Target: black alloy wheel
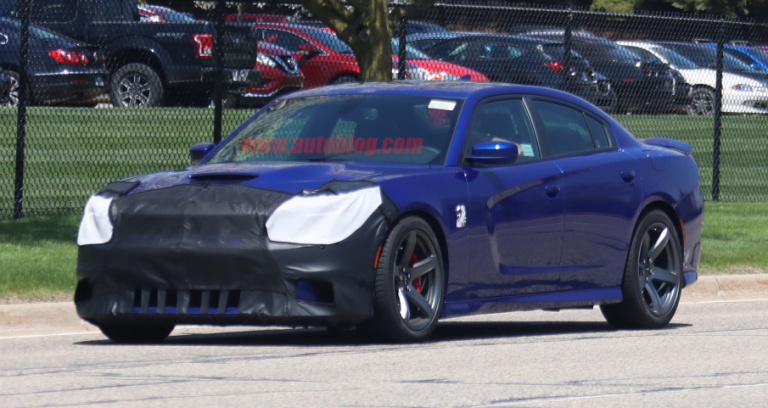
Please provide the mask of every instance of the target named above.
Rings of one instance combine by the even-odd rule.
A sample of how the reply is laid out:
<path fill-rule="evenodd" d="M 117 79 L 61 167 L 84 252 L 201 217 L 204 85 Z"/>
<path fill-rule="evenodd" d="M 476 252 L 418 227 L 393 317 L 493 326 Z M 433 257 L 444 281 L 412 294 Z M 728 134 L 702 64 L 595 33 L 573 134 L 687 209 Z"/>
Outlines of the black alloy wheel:
<path fill-rule="evenodd" d="M 407 217 L 398 222 L 392 230 L 382 247 L 376 272 L 374 300 L 374 317 L 361 327 L 363 331 L 370 332 L 380 339 L 401 342 L 425 340 L 435 329 L 442 309 L 445 287 L 445 274 L 440 246 L 436 237 L 428 223 L 419 217 Z"/>
<path fill-rule="evenodd" d="M 623 301 L 621 303 L 601 306 L 603 315 L 611 326 L 626 328 L 660 328 L 666 326 L 674 315 L 679 304 L 682 282 L 682 246 L 672 220 L 662 210 L 653 210 L 642 217 L 634 234 L 628 256 L 622 284 Z"/>

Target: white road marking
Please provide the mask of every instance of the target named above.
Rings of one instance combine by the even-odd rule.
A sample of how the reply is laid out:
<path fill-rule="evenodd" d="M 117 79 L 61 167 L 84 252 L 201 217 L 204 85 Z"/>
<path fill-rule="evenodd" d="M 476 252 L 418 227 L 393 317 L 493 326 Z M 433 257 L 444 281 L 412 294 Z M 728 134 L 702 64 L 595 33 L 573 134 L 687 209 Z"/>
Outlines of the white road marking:
<path fill-rule="evenodd" d="M 616 397 L 623 397 L 639 395 L 645 395 L 653 393 L 669 392 L 672 393 L 683 392 L 700 391 L 717 390 L 739 388 L 746 388 L 768 386 L 768 383 L 757 383 L 753 384 L 724 385 L 720 386 L 705 386 L 692 388 L 670 389 L 653 390 L 653 389 L 635 392 L 619 393 L 600 394 L 581 396 L 576 396 L 548 397 L 524 399 L 512 402 L 501 402 L 485 405 L 473 406 L 473 408 L 488 408 L 492 407 L 497 408 L 508 406 L 554 401 L 566 401 L 577 400 L 596 399 Z"/>
<path fill-rule="evenodd" d="M 88 332 L 64 333 L 37 335 L 14 336 L 8 337 L 0 337 L 0 340 L 17 339 L 41 338 L 47 337 L 64 336 L 73 336 L 89 334 L 99 334 L 99 331 L 92 331 Z"/>

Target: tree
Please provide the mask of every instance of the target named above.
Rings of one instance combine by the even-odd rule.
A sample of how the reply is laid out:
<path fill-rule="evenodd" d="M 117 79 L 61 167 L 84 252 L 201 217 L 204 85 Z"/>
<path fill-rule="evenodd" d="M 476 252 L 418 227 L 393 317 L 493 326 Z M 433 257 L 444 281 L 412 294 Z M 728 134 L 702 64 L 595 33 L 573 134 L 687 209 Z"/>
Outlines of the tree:
<path fill-rule="evenodd" d="M 594 10 L 611 12 L 620 13 L 631 13 L 635 10 L 638 5 L 643 0 L 595 0 L 592 4 L 590 8 Z"/>
<path fill-rule="evenodd" d="M 360 79 L 364 81 L 388 81 L 392 79 L 391 35 L 400 19 L 417 17 L 432 6 L 436 0 L 415 0 L 403 1 L 401 5 L 390 8 L 387 0 L 301 0 L 304 7 L 315 17 L 319 19 L 336 33 L 340 39 L 349 45 L 355 53 L 360 70 Z"/>
<path fill-rule="evenodd" d="M 693 12 L 702 12 L 721 15 L 731 18 L 747 15 L 749 11 L 750 0 L 670 0 L 674 7 Z"/>

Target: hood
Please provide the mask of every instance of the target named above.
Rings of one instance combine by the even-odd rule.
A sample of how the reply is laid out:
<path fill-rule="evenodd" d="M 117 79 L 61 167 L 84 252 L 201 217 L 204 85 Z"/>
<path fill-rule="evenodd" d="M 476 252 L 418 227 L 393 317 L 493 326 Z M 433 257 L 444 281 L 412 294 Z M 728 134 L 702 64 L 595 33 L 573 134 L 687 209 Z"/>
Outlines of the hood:
<path fill-rule="evenodd" d="M 375 163 L 343 162 L 266 162 L 252 163 L 225 163 L 202 165 L 186 169 L 158 173 L 126 179 L 126 181 L 136 181 L 140 183 L 128 193 L 130 194 L 187 184 L 243 184 L 248 186 L 294 194 L 307 190 L 312 190 L 332 180 L 347 181 L 359 181 L 364 180 L 376 182 L 431 171 L 429 165 L 418 165 Z"/>

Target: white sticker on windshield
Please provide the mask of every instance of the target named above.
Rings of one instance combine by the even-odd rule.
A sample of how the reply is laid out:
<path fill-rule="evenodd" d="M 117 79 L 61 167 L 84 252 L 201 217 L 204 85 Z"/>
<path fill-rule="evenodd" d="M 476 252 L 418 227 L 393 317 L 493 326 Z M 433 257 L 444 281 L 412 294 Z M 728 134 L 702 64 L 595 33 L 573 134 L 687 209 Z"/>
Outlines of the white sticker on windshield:
<path fill-rule="evenodd" d="M 429 109 L 449 111 L 453 111 L 456 105 L 455 101 L 432 99 L 428 106 Z"/>
<path fill-rule="evenodd" d="M 523 156 L 527 157 L 531 157 L 535 154 L 533 154 L 533 150 L 531 144 L 521 144 Z"/>

